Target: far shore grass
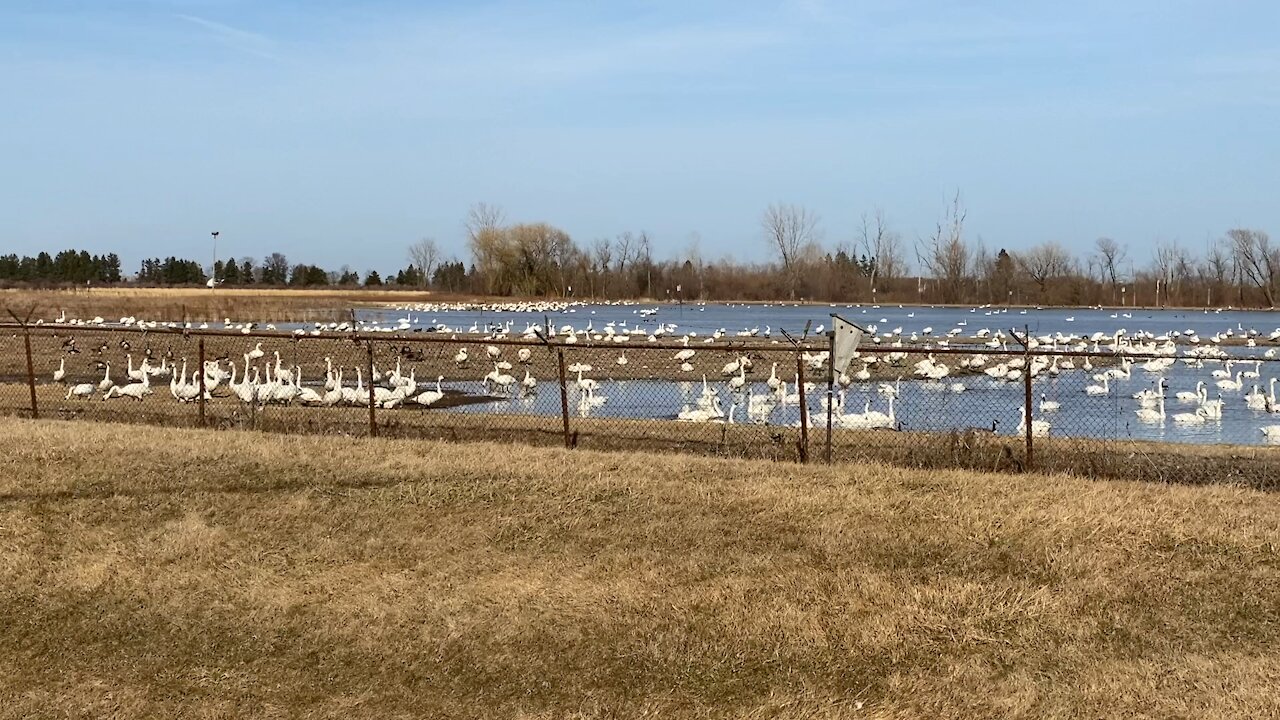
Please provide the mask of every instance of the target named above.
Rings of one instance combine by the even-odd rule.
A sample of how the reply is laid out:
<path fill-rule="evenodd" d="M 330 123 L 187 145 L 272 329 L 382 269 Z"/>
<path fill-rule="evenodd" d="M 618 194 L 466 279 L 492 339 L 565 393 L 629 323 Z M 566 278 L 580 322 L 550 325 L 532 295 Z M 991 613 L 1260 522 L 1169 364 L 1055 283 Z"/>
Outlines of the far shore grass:
<path fill-rule="evenodd" d="M 347 319 L 351 309 L 398 306 L 407 304 L 445 302 L 498 303 L 547 300 L 560 301 L 611 302 L 607 298 L 530 298 L 469 295 L 427 290 L 348 287 L 294 288 L 219 287 L 213 290 L 200 287 L 144 288 L 128 287 L 80 287 L 56 289 L 0 289 L 0 305 L 23 313 L 35 307 L 35 318 L 52 319 L 64 310 L 72 317 L 92 318 L 99 315 L 112 320 L 130 316 L 161 320 L 204 322 L 231 319 L 242 322 L 309 322 Z M 761 305 L 793 305 L 829 307 L 837 313 L 850 305 L 865 308 L 874 306 L 869 302 L 833 302 L 803 300 L 717 300 L 711 304 Z M 1204 313 L 1203 307 L 1105 306 L 1101 309 L 1116 312 L 1148 312 L 1161 310 Z M 929 307 L 959 309 L 973 309 L 973 304 L 912 303 L 878 302 L 880 309 Z M 1016 313 L 1041 307 L 1035 304 L 1000 304 L 988 306 L 994 310 L 1007 310 Z M 663 298 L 638 298 L 625 301 L 664 306 L 672 302 Z M 1089 311 L 1090 306 L 1045 306 L 1049 309 Z M 1232 308 L 1249 311 L 1270 311 L 1266 308 Z M 683 304 L 695 305 L 702 301 L 686 299 Z"/>

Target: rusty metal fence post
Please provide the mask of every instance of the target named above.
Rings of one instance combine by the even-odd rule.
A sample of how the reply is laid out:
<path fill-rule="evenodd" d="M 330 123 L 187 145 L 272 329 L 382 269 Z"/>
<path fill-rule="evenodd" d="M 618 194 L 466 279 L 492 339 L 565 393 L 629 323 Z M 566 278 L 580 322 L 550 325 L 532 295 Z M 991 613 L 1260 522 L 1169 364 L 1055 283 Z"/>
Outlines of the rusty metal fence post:
<path fill-rule="evenodd" d="M 807 404 L 807 396 L 805 390 L 805 383 L 804 362 L 801 356 L 797 353 L 796 361 L 797 367 L 797 388 L 799 404 L 801 437 L 798 451 L 800 463 L 807 463 L 809 447 L 808 434 L 808 426 L 809 420 Z"/>
<path fill-rule="evenodd" d="M 1025 471 L 1031 471 L 1033 467 L 1033 433 L 1032 364 L 1029 328 L 1024 325 L 1024 332 L 1022 337 L 1018 339 L 1024 349 L 1024 358 L 1023 379 L 1024 383 L 1025 459 Z M 1017 332 L 1012 333 L 1017 339 Z"/>
<path fill-rule="evenodd" d="M 370 437 L 377 437 L 377 432 L 375 402 L 374 361 L 374 357 L 373 340 L 369 338 L 366 342 L 367 355 L 368 393 L 368 408 Z"/>
<path fill-rule="evenodd" d="M 200 427 L 206 426 L 206 387 L 205 344 L 204 337 L 200 336 L 198 344 L 198 361 L 199 385 L 198 408 L 198 422 Z"/>
<path fill-rule="evenodd" d="M 563 347 L 557 349 L 559 382 L 564 442 L 566 448 L 572 448 L 570 429 L 569 410 L 567 394 L 567 384 L 565 360 Z"/>
<path fill-rule="evenodd" d="M 32 419 L 38 419 L 38 408 L 34 369 L 29 326 L 25 321 L 22 326 L 23 328 L 28 387 L 30 396 L 31 412 Z"/>
<path fill-rule="evenodd" d="M 1029 349 L 1027 355 L 1027 364 L 1024 373 L 1024 401 L 1026 422 L 1025 433 L 1025 442 L 1026 450 L 1025 468 L 1029 473 L 1033 468 L 1033 423 L 1032 376 Z"/>
<path fill-rule="evenodd" d="M 835 377 L 834 372 L 835 350 L 835 330 L 827 332 L 829 343 L 827 366 L 827 402 L 825 444 L 825 462 L 829 465 L 832 461 L 832 441 L 834 406 L 834 398 L 835 394 L 834 387 Z"/>

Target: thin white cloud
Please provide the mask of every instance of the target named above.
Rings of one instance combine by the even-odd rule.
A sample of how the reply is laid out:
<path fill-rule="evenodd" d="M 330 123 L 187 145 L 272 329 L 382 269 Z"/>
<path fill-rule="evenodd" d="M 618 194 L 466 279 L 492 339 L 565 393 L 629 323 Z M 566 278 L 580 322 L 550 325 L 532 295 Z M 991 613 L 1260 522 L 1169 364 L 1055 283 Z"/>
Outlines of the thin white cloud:
<path fill-rule="evenodd" d="M 213 38 L 222 44 L 237 51 L 266 59 L 279 60 L 275 45 L 271 39 L 263 35 L 197 16 L 179 13 L 174 16 L 204 29 Z"/>

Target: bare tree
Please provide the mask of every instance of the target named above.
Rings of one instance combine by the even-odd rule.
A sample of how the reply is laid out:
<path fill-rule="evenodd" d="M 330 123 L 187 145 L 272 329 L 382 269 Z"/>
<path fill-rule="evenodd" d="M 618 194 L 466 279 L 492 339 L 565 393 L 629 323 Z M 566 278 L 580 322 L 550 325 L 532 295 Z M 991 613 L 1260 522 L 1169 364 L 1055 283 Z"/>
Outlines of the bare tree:
<path fill-rule="evenodd" d="M 283 285 L 287 282 L 290 265 L 285 255 L 275 252 L 265 258 L 262 265 L 261 280 L 262 284 L 277 285 Z"/>
<path fill-rule="evenodd" d="M 627 272 L 638 251 L 638 241 L 636 236 L 629 231 L 625 231 L 614 238 L 614 273 L 622 284 L 618 292 L 629 296 L 634 294 L 635 285 Z"/>
<path fill-rule="evenodd" d="M 905 275 L 906 263 L 903 252 L 901 235 L 889 229 L 884 211 L 878 207 L 870 219 L 864 213 L 860 232 L 859 243 L 873 264 L 871 283 L 874 289 L 877 279 L 891 281 Z"/>
<path fill-rule="evenodd" d="M 498 206 L 480 202 L 473 205 L 468 212 L 468 217 L 465 223 L 469 238 L 473 238 L 482 232 L 502 228 L 505 223 L 505 212 Z"/>
<path fill-rule="evenodd" d="M 1280 248 L 1271 247 L 1268 234 L 1262 231 L 1245 229 L 1233 229 L 1226 233 L 1234 252 L 1234 259 L 1242 280 L 1246 281 L 1262 291 L 1266 304 L 1270 307 L 1275 307 L 1275 295 L 1280 289 Z"/>
<path fill-rule="evenodd" d="M 441 253 L 437 243 L 433 237 L 424 237 L 408 248 L 408 256 L 411 263 L 420 271 L 419 284 L 424 286 L 429 284 L 432 272 L 439 261 Z"/>
<path fill-rule="evenodd" d="M 1017 264 L 1039 288 L 1040 297 L 1043 298 L 1049 282 L 1057 278 L 1065 276 L 1070 272 L 1072 264 L 1070 254 L 1057 242 L 1048 241 L 1040 244 L 1026 251 L 1016 255 Z"/>
<path fill-rule="evenodd" d="M 612 246 L 609 238 L 597 238 L 592 244 L 590 255 L 590 263 L 592 279 L 591 293 L 593 297 L 597 292 L 608 298 L 608 276 L 612 259 Z"/>
<path fill-rule="evenodd" d="M 786 279 L 790 299 L 794 299 L 797 285 L 802 250 L 808 245 L 816 243 L 819 237 L 818 225 L 819 219 L 817 215 L 802 206 L 779 203 L 774 203 L 767 208 L 761 220 L 767 243 L 780 257 Z"/>
<path fill-rule="evenodd" d="M 1114 288 L 1117 284 L 1118 273 L 1117 269 L 1126 257 L 1126 249 L 1113 239 L 1108 237 L 1101 237 L 1096 240 L 1094 256 L 1103 276 L 1103 280 L 1108 283 Z"/>
<path fill-rule="evenodd" d="M 958 191 L 945 211 L 943 220 L 938 223 L 932 236 L 917 242 L 917 258 L 922 270 L 930 274 L 940 286 L 943 303 L 953 303 L 961 300 L 965 282 L 969 276 L 971 253 L 965 242 L 963 234 L 967 212 L 962 205 Z"/>
<path fill-rule="evenodd" d="M 567 270 L 577 263 L 576 249 L 567 233 L 546 223 L 515 224 L 504 231 L 508 246 L 508 265 L 505 270 L 514 290 L 526 295 L 541 295 L 552 293 L 563 295 L 567 292 Z"/>
<path fill-rule="evenodd" d="M 1153 269 L 1157 282 L 1157 301 L 1162 286 L 1164 294 L 1164 304 L 1168 304 L 1174 297 L 1180 295 L 1183 283 L 1192 275 L 1192 260 L 1190 254 L 1175 241 L 1161 241 L 1156 244 L 1153 255 Z"/>
<path fill-rule="evenodd" d="M 1234 269 L 1231 254 L 1231 249 L 1226 240 L 1219 239 L 1209 242 L 1201 269 L 1202 281 L 1206 288 L 1206 306 L 1213 303 L 1214 290 L 1218 291 L 1219 299 L 1223 298 L 1226 284 Z"/>
<path fill-rule="evenodd" d="M 484 282 L 486 290 L 491 293 L 510 288 L 510 279 L 503 276 L 509 266 L 510 246 L 504 228 L 505 216 L 501 208 L 483 203 L 478 203 L 470 208 L 465 224 L 468 234 L 468 242 L 476 267 Z"/>

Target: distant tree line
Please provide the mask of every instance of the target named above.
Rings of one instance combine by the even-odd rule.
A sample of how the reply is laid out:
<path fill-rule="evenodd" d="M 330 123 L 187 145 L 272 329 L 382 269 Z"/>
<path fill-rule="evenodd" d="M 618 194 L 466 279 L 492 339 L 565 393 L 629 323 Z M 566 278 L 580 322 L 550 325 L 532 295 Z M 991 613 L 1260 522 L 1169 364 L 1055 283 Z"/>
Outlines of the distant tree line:
<path fill-rule="evenodd" d="M 293 264 L 282 253 L 218 261 L 209 269 L 194 260 L 173 257 L 146 259 L 132 279 L 123 276 L 115 253 L 99 256 L 72 250 L 32 257 L 0 256 L 0 284 L 132 283 L 157 286 L 205 284 L 211 277 L 224 286 L 421 288 L 458 294 L 589 299 L 718 300 L 772 301 L 790 299 L 850 303 L 1243 306 L 1274 307 L 1280 292 L 1280 249 L 1263 230 L 1236 228 L 1207 243 L 1201 255 L 1175 240 L 1158 240 L 1148 260 L 1132 257 L 1124 243 L 1100 237 L 1084 253 L 1072 253 L 1056 240 L 1045 240 L 1022 250 L 990 249 L 981 237 L 971 238 L 966 231 L 967 213 L 958 193 L 945 207 L 932 231 L 909 244 L 880 210 L 867 215 L 841 241 L 826 246 L 820 216 L 804 206 L 774 203 L 761 214 L 759 236 L 773 256 L 772 262 L 745 263 L 730 255 L 713 261 L 703 257 L 696 234 L 689 237 L 683 250 L 661 259 L 654 256 L 652 237 L 645 231 L 626 231 L 580 244 L 564 231 L 546 222 L 508 223 L 501 208 L 483 203 L 472 207 L 465 221 L 470 258 L 446 257 L 433 238 L 424 238 L 407 248 L 408 265 L 386 274 L 370 269 L 362 275 L 346 265 L 334 271 L 306 263 Z"/>
<path fill-rule="evenodd" d="M 116 254 L 112 253 L 102 256 L 90 254 L 86 251 L 64 250 L 51 257 L 48 252 L 40 252 L 35 257 L 12 254 L 0 256 L 0 281 L 15 283 L 49 284 L 56 283 L 119 283 L 122 279 L 120 260 Z"/>

